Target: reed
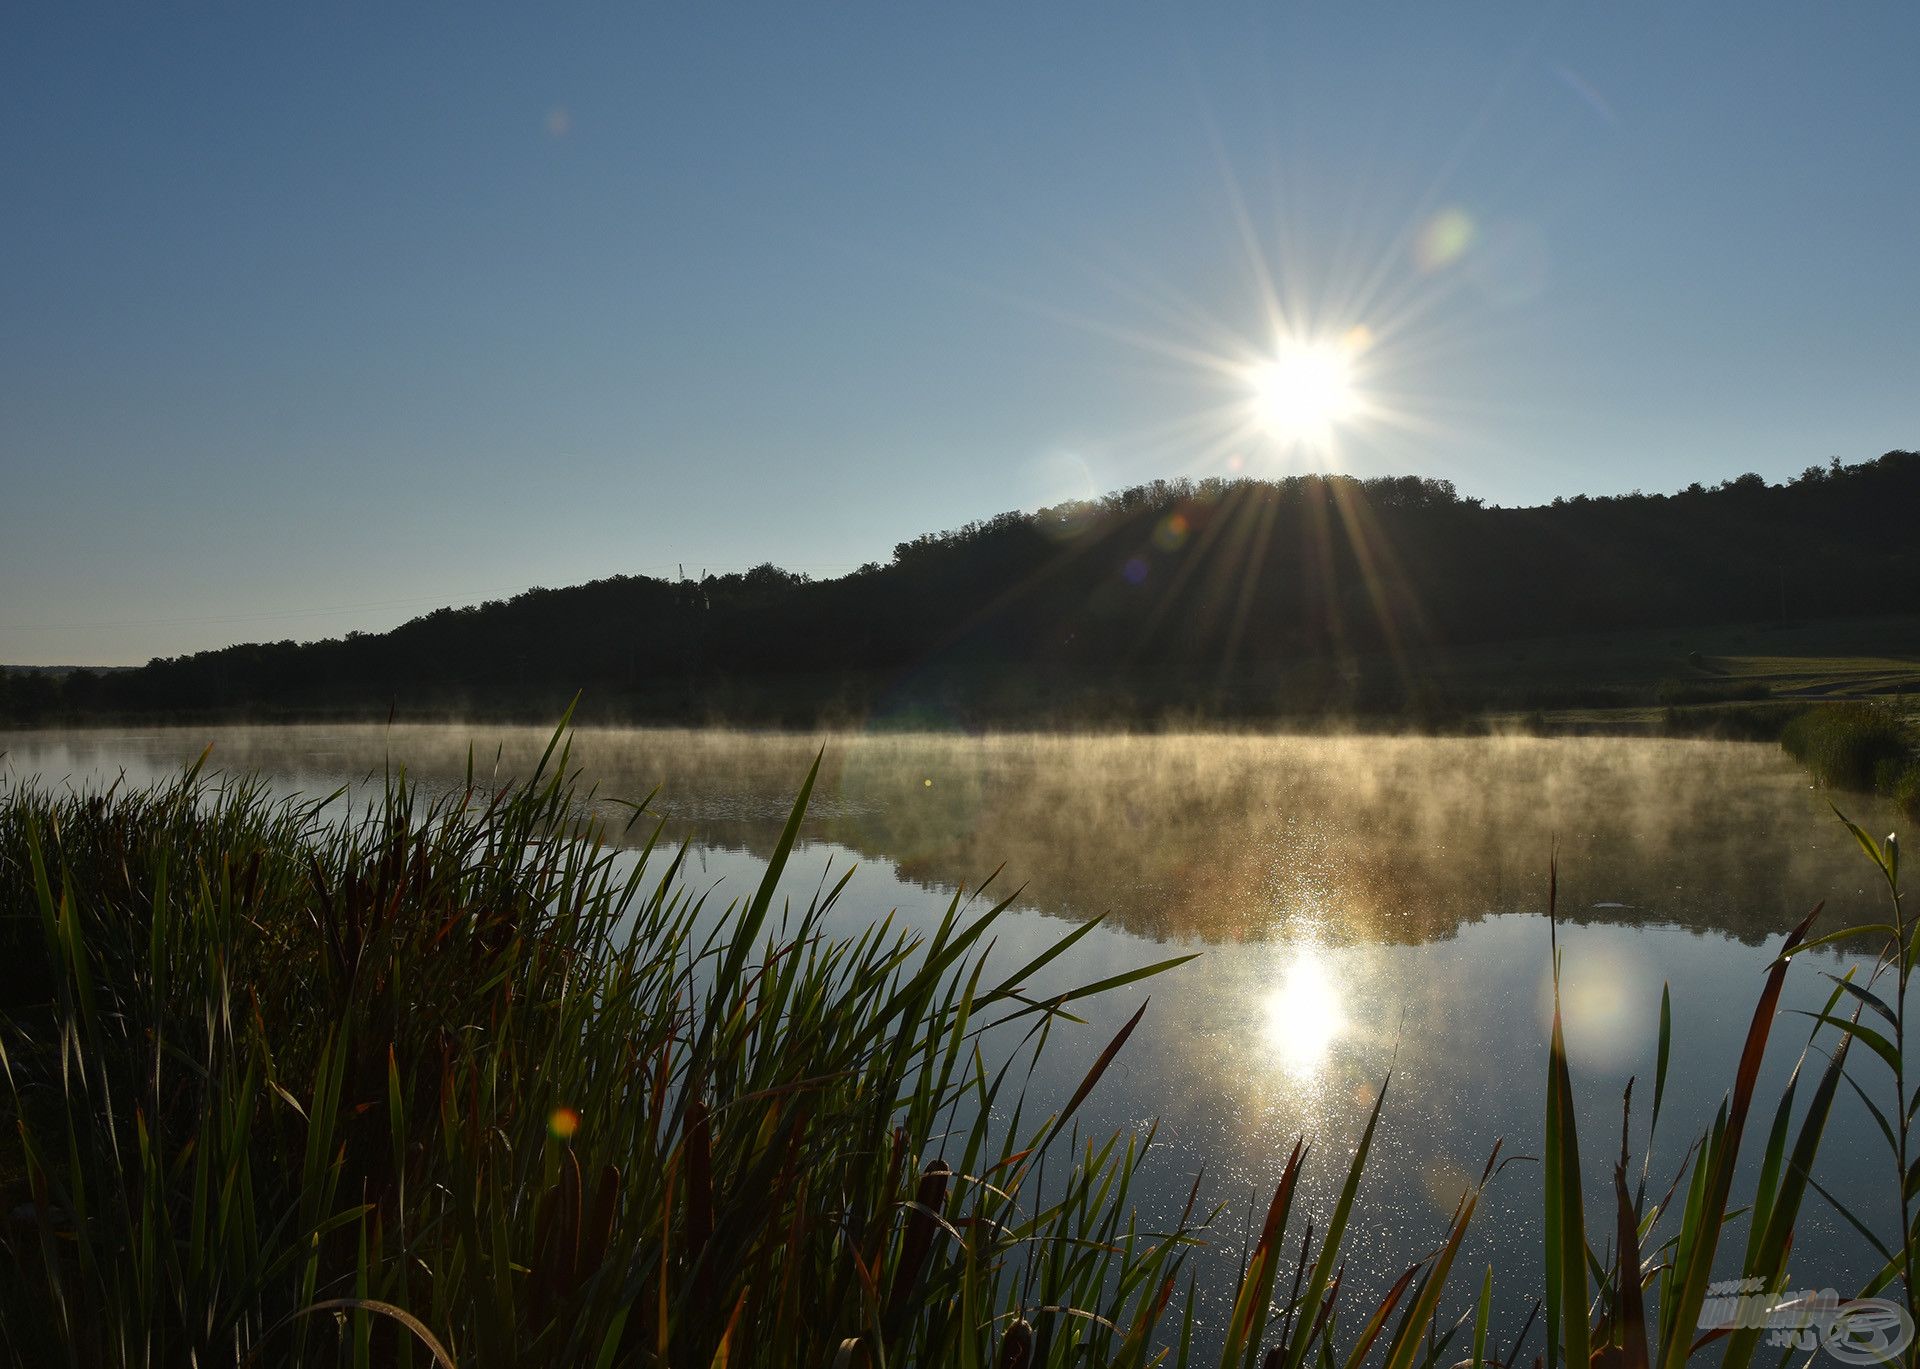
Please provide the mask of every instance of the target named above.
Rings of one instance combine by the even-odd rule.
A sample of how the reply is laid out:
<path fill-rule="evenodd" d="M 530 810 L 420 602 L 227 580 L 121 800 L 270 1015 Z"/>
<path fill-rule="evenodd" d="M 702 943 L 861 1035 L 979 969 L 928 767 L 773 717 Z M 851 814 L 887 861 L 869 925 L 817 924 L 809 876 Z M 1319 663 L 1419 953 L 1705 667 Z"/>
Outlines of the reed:
<path fill-rule="evenodd" d="M 1079 936 L 989 979 L 983 953 L 1006 902 L 969 914 L 958 898 L 924 939 L 884 922 L 843 940 L 822 931 L 844 881 L 796 909 L 773 900 L 808 795 L 803 789 L 765 880 L 749 900 L 711 910 L 680 881 L 681 853 L 649 848 L 632 861 L 600 842 L 559 736 L 529 783 L 429 802 L 400 779 L 361 817 L 330 819 L 328 803 L 270 802 L 254 784 L 189 775 L 161 790 L 66 796 L 17 790 L 0 809 L 0 884 L 9 942 L 49 995 L 10 1000 L 5 1054 L 27 1223 L 8 1228 L 7 1337 L 17 1363 L 828 1363 L 861 1347 L 875 1358 L 986 1362 L 1023 1309 L 1041 1362 L 1111 1355 L 1178 1267 L 1191 1234 L 1134 1231 L 1128 1192 L 1148 1138 L 1119 1138 L 1058 1156 L 1041 1192 L 1037 1161 L 1073 1111 L 1042 1117 L 1008 1088 L 1077 998 L 1157 972 L 1158 965 L 1036 1000 L 1022 987 Z M 987 1033 L 1013 1048 L 990 1063 L 981 1046 Z"/>
<path fill-rule="evenodd" d="M 1182 957 L 1041 995 L 1031 986 L 1070 964 L 1083 924 L 1022 965 L 989 969 L 987 947 L 1011 903 L 954 899 L 936 928 L 918 937 L 888 920 L 836 937 L 828 923 L 845 878 L 796 907 L 775 899 L 813 780 L 803 786 L 763 881 L 751 897 L 719 909 L 686 890 L 682 850 L 614 851 L 571 767 L 563 726 L 529 780 L 496 789 L 478 779 L 433 802 L 399 775 L 365 812 L 342 812 L 340 798 L 273 802 L 254 782 L 189 773 L 155 790 L 56 794 L 28 785 L 0 798 L 0 942 L 10 963 L 0 1044 L 13 1137 L 0 1293 L 13 1364 L 688 1365 L 1183 1365 L 1217 1357 L 1222 1369 L 1563 1363 L 1680 1364 L 1695 1347 L 1709 1277 L 1729 1265 L 1778 1286 L 1833 1099 L 1859 1043 L 1894 1066 L 1894 1113 L 1909 1117 L 1902 1018 L 1876 1037 L 1860 1011 L 1893 1010 L 1872 985 L 1839 984 L 1811 1029 L 1838 1042 L 1802 1106 L 1798 1071 L 1774 1105 L 1755 1190 L 1732 1191 L 1764 1050 L 1804 923 L 1768 972 L 1726 1103 L 1664 1198 L 1627 1151 L 1588 1182 L 1558 1011 L 1546 1062 L 1544 1323 L 1492 1326 L 1493 1270 L 1457 1295 L 1453 1267 L 1484 1191 L 1504 1170 L 1500 1144 L 1431 1247 L 1377 1302 L 1344 1299 L 1348 1226 L 1390 1090 L 1383 1085 L 1332 1208 L 1308 1214 L 1296 1194 L 1307 1141 L 1296 1141 L 1244 1265 L 1227 1324 L 1198 1327 L 1190 1251 L 1218 1235 L 1196 1183 L 1179 1222 L 1144 1229 L 1132 1196 L 1153 1132 L 1082 1137 L 1073 1119 L 1147 1011 L 1128 1020 L 1064 1102 L 1030 1098 L 1027 1080 L 1054 1027 L 1083 999 L 1173 969 Z M 1911 1239 L 1893 1237 L 1885 1281 L 1913 1304 Z M 1646 1146 L 1652 1148 L 1673 1044 L 1664 1012 Z M 1903 989 L 1915 950 L 1895 896 L 1891 937 Z M 1747 1364 L 1758 1336 L 1724 1335 L 1724 1363 Z M 1906 1122 L 1886 1128 L 1903 1184 L 1909 1171 Z M 1897 892 L 1895 848 L 1861 839 Z"/>
<path fill-rule="evenodd" d="M 1810 708 L 1791 720 L 1781 732 L 1782 747 L 1803 764 L 1821 787 L 1883 794 L 1893 798 L 1909 816 L 1920 817 L 1920 744 L 1900 714 L 1886 705 L 1859 702 L 1840 702 Z"/>

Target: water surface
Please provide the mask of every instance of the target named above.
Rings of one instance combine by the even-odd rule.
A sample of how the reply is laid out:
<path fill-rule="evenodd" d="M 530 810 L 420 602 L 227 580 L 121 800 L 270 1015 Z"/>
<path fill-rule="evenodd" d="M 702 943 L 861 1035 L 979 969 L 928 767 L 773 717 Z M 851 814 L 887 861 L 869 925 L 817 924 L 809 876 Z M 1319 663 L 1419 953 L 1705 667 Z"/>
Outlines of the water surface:
<path fill-rule="evenodd" d="M 1567 1023 L 1590 1185 L 1619 1145 L 1621 1091 L 1637 1075 L 1634 1147 L 1644 1139 L 1662 983 L 1672 984 L 1676 1048 L 1653 1177 L 1663 1186 L 1726 1089 L 1764 972 L 1783 932 L 1820 901 L 1828 930 L 1879 916 L 1878 877 L 1798 769 L 1771 747 L 1730 743 L 1609 739 L 1167 736 L 1154 737 L 766 735 L 700 731 L 581 730 L 572 753 L 611 818 L 648 793 L 670 839 L 690 844 L 689 878 L 721 901 L 750 892 L 815 754 L 822 770 L 786 887 L 803 901 L 828 870 L 860 865 L 837 916 L 847 929 L 893 909 L 924 926 L 958 890 L 1020 894 L 997 953 L 1030 954 L 1081 920 L 1104 919 L 1060 974 L 1084 981 L 1185 952 L 1196 962 L 1098 1002 L 1040 1069 L 1035 1091 L 1063 1101 L 1117 1025 L 1151 994 L 1150 1013 L 1082 1116 L 1092 1130 L 1159 1123 L 1147 1214 L 1170 1217 L 1202 1168 L 1206 1194 L 1228 1205 L 1213 1258 L 1232 1262 L 1248 1212 L 1262 1207 L 1296 1134 L 1314 1138 L 1307 1203 L 1324 1215 L 1376 1089 L 1394 1072 L 1373 1174 L 1355 1219 L 1351 1278 L 1379 1289 L 1431 1245 L 1497 1137 L 1515 1154 L 1539 1152 L 1549 1000 L 1548 870 L 1557 861 Z M 318 793 L 375 782 L 390 767 L 442 786 L 525 773 L 548 741 L 544 730 L 455 726 L 298 727 L 10 733 L 0 776 L 60 784 L 164 777 L 211 746 L 210 768 L 261 773 L 287 791 Z M 1517 1325 L 1538 1243 L 1538 1167 L 1519 1165 L 1496 1182 L 1461 1268 L 1510 1268 L 1501 1308 Z M 1885 1217 L 1879 1149 L 1863 1109 L 1843 1094 L 1820 1176 L 1843 1201 Z M 1863 1241 L 1812 1196 L 1795 1249 L 1796 1278 L 1851 1293 L 1878 1265 Z M 1794 966 L 1787 1006 L 1817 1006 L 1847 956 L 1818 952 Z M 1767 1066 L 1774 1090 L 1807 1040 L 1805 1019 L 1782 1017 Z M 1891 816 L 1870 800 L 1851 800 L 1859 819 L 1885 832 Z"/>

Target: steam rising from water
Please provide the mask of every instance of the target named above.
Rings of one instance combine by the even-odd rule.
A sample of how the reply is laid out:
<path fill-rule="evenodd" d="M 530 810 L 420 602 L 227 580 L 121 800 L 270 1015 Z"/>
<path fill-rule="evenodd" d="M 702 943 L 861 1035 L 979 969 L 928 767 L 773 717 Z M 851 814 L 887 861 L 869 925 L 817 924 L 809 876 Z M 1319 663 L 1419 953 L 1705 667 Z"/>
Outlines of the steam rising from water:
<path fill-rule="evenodd" d="M 1610 739 L 1160 736 L 1128 737 L 741 734 L 722 731 L 582 729 L 574 753 L 603 799 L 642 797 L 655 789 L 672 837 L 724 849 L 766 854 L 816 751 L 825 755 L 803 836 L 891 862 L 903 877 L 931 887 L 974 886 L 999 866 L 1040 911 L 1078 919 L 1100 915 L 1141 936 L 1219 943 L 1308 935 L 1326 943 L 1430 941 L 1491 913 L 1544 910 L 1549 852 L 1559 849 L 1562 915 L 1579 921 L 1711 925 L 1754 943 L 1786 927 L 1824 896 L 1834 921 L 1870 910 L 1872 890 L 1843 832 L 1791 763 L 1770 747 L 1730 743 Z M 7 764 L 16 773 L 164 772 L 213 745 L 211 767 L 268 772 L 311 791 L 380 775 L 390 761 L 432 785 L 459 784 L 472 744 L 478 776 L 491 784 L 531 770 L 550 734 L 539 728 L 346 726 L 15 734 Z M 602 810 L 619 834 L 626 812 L 610 802 Z M 1863 799 L 1861 817 L 1886 821 Z"/>
<path fill-rule="evenodd" d="M 1199 1168 L 1234 1223 L 1260 1210 L 1295 1134 L 1315 1139 L 1303 1184 L 1307 1203 L 1324 1213 L 1383 1076 L 1394 1070 L 1374 1174 L 1355 1214 L 1353 1266 L 1392 1271 L 1418 1255 L 1497 1135 L 1522 1154 L 1537 1148 L 1548 1005 L 1545 912 L 1549 855 L 1558 848 L 1567 1030 L 1587 1135 L 1606 1153 L 1627 1075 L 1647 1077 L 1662 980 L 1673 980 L 1677 1049 L 1661 1131 L 1682 1146 L 1722 1090 L 1774 936 L 1824 897 L 1829 928 L 1879 912 L 1865 862 L 1797 769 L 1771 747 L 1707 742 L 1593 739 L 1178 736 L 1131 737 L 830 735 L 582 729 L 573 750 L 617 839 L 628 814 L 610 800 L 654 791 L 671 840 L 694 843 L 690 879 L 751 889 L 808 766 L 824 747 L 821 775 L 784 892 L 804 902 L 829 860 L 864 859 L 837 930 L 850 931 L 897 905 L 910 923 L 935 919 L 954 886 L 974 887 L 1004 863 L 997 889 L 1048 918 L 1109 918 L 1056 972 L 1079 983 L 1192 949 L 1200 962 L 1094 1002 L 1034 1079 L 1036 1098 L 1066 1098 L 1117 1024 L 1151 993 L 1152 1011 L 1078 1118 L 1091 1131 L 1160 1119 L 1156 1186 L 1140 1194 L 1149 1218 L 1177 1213 Z M 163 778 L 213 743 L 210 767 L 269 773 L 286 790 L 377 789 L 389 762 L 432 787 L 462 783 L 471 743 L 478 782 L 491 785 L 531 770 L 550 734 L 534 728 L 321 726 L 10 734 L 0 776 Z M 1537 1172 L 1525 1170 L 1495 1191 L 1462 1261 L 1537 1259 Z M 1864 1279 L 1858 1240 L 1816 1211 L 1796 1240 L 1796 1257 L 1834 1287 Z M 1841 1110 L 1827 1142 L 1841 1199 L 1873 1210 L 1843 1158 L 1867 1145 L 1864 1120 Z M 1024 960 L 1060 934 L 1058 925 L 1028 914 L 997 925 L 1000 953 Z M 1789 1004 L 1818 1006 L 1822 969 L 1842 962 L 1822 952 L 1796 967 Z M 1770 1055 L 1766 1088 L 1778 1087 L 1796 1043 Z M 1862 800 L 1855 815 L 1883 830 L 1891 815 Z"/>

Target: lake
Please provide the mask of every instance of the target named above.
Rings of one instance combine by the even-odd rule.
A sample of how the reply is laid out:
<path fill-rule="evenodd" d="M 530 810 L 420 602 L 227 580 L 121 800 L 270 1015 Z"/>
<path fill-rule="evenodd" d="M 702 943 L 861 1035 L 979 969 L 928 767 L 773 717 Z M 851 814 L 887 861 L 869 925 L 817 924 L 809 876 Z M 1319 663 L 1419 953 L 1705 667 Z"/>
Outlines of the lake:
<path fill-rule="evenodd" d="M 1548 870 L 1557 857 L 1565 1006 L 1589 1193 L 1596 1195 L 1620 1143 L 1621 1092 L 1635 1075 L 1634 1148 L 1645 1138 L 1662 983 L 1671 984 L 1675 1045 L 1651 1187 L 1659 1194 L 1728 1087 L 1762 977 L 1783 933 L 1823 899 L 1822 931 L 1880 917 L 1880 878 L 1797 767 L 1771 746 L 1678 740 L 1168 735 L 1125 737 L 744 734 L 714 731 L 580 729 L 572 753 L 619 830 L 623 800 L 649 795 L 667 839 L 688 844 L 687 881 L 720 903 L 750 893 L 815 753 L 822 768 L 785 890 L 802 902 L 828 873 L 858 866 L 833 925 L 847 930 L 890 911 L 925 926 L 961 891 L 1018 897 L 995 954 L 1027 955 L 1089 918 L 1104 919 L 1058 970 L 1061 981 L 1087 981 L 1181 954 L 1198 960 L 1093 1002 L 1084 1027 L 1062 1027 L 1032 1084 L 1036 1097 L 1062 1104 L 1117 1026 L 1151 995 L 1149 1014 L 1082 1113 L 1083 1133 L 1159 1123 L 1145 1217 L 1170 1220 L 1203 1168 L 1202 1195 L 1227 1206 L 1201 1269 L 1225 1265 L 1206 1309 L 1223 1316 L 1248 1212 L 1263 1209 L 1296 1134 L 1315 1141 L 1306 1176 L 1308 1210 L 1325 1213 L 1380 1082 L 1394 1072 L 1375 1156 L 1354 1222 L 1350 1280 L 1379 1290 L 1438 1239 L 1456 1199 L 1502 1136 L 1509 1155 L 1539 1153 L 1550 1008 Z M 541 729 L 448 725 L 97 730 L 0 734 L 0 779 L 63 784 L 164 778 L 211 746 L 210 769 L 261 774 L 285 793 L 365 795 L 389 765 L 436 789 L 484 779 L 524 774 L 548 739 Z M 1539 1168 L 1521 1163 L 1495 1181 L 1453 1282 L 1463 1303 L 1489 1259 L 1512 1271 L 1499 1306 L 1510 1328 L 1526 1315 L 1522 1275 L 1539 1261 Z M 1892 1229 L 1883 1154 L 1864 1109 L 1843 1091 L 1816 1176 L 1847 1204 Z M 1795 1285 L 1855 1291 L 1879 1263 L 1857 1233 L 1810 1194 L 1793 1255 Z M 1780 1083 L 1808 1038 L 1805 1018 L 1778 1021 L 1746 1155 L 1756 1158 Z M 1816 1009 L 1851 957 L 1818 951 L 1794 963 L 1785 1006 Z M 1898 825 L 1878 802 L 1849 795 L 1842 806 L 1877 833 Z M 641 822 L 619 839 L 638 844 L 652 828 Z"/>

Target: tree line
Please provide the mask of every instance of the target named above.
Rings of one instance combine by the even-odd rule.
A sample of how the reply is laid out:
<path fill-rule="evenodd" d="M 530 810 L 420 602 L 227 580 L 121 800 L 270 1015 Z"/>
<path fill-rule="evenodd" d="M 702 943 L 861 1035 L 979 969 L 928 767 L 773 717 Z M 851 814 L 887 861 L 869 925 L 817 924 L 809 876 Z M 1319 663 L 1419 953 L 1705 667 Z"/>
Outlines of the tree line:
<path fill-rule="evenodd" d="M 978 723 L 1043 719 L 1414 712 L 1463 702 L 1424 697 L 1417 662 L 1446 648 L 1593 632 L 1821 619 L 1904 611 L 1920 590 L 1920 453 L 1898 450 L 1864 463 L 1815 466 L 1779 485 L 1755 475 L 1672 493 L 1568 498 L 1532 508 L 1488 507 L 1440 479 L 1336 476 L 1159 481 L 1033 512 L 1010 513 L 898 544 L 890 561 L 820 581 L 767 564 L 742 573 L 679 580 L 626 575 L 423 615 L 388 632 L 309 642 L 252 643 L 152 661 L 134 671 L 0 675 L 0 718 L 16 724 L 94 718 L 553 716 L 579 691 L 587 718 L 657 721 Z"/>

